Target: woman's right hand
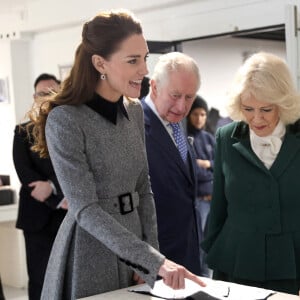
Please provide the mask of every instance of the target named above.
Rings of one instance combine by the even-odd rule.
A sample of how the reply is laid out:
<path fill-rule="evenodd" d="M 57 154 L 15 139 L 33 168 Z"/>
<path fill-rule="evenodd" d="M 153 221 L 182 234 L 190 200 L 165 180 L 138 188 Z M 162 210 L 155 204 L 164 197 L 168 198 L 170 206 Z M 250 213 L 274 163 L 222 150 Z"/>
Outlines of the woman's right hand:
<path fill-rule="evenodd" d="M 186 268 L 167 259 L 166 258 L 164 262 L 162 265 L 159 270 L 158 275 L 162 277 L 163 278 L 163 282 L 168 286 L 174 289 L 181 289 L 185 288 L 185 278 L 189 279 L 193 281 L 201 286 L 206 286 L 206 284 L 197 276 L 186 269 Z"/>

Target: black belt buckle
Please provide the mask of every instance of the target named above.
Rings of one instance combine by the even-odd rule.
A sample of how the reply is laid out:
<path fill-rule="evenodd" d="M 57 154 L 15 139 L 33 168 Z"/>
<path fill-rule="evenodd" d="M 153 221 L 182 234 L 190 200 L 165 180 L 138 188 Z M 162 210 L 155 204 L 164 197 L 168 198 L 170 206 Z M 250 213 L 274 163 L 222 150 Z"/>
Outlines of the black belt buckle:
<path fill-rule="evenodd" d="M 130 213 L 134 210 L 133 203 L 132 194 L 130 193 L 126 193 L 118 196 L 120 211 L 121 214 L 124 215 Z"/>

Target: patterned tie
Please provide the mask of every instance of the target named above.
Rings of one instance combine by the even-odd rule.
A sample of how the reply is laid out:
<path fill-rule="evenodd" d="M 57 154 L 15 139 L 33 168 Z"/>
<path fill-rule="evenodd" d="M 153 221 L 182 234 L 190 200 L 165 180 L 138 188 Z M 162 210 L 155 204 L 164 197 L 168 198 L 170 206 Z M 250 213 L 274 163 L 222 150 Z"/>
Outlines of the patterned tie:
<path fill-rule="evenodd" d="M 179 124 L 180 123 L 170 123 L 170 125 L 173 131 L 173 136 L 175 141 L 177 145 L 177 147 L 184 162 L 186 162 L 187 158 L 187 151 L 188 151 L 187 147 L 186 140 Z"/>

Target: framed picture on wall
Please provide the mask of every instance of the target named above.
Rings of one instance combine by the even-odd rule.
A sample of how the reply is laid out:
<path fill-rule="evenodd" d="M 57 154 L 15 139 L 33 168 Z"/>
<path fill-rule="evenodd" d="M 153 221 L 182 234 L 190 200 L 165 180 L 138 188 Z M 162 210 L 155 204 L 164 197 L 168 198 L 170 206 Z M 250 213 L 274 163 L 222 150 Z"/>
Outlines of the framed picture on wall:
<path fill-rule="evenodd" d="M 57 66 L 59 67 L 59 72 L 60 80 L 62 81 L 68 76 L 72 66 L 71 64 L 67 64 L 65 65 L 61 65 Z"/>
<path fill-rule="evenodd" d="M 0 78 L 0 103 L 8 103 L 10 102 L 9 95 L 8 82 L 8 78 L 6 77 L 4 78 Z"/>

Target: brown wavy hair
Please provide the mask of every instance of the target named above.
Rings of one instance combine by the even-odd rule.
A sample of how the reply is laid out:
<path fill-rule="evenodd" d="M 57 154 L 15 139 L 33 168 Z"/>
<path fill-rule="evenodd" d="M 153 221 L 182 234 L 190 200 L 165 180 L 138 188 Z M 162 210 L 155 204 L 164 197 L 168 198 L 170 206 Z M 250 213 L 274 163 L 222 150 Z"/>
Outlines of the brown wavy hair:
<path fill-rule="evenodd" d="M 82 30 L 82 40 L 77 49 L 75 55 L 75 59 L 69 75 L 62 83 L 61 90 L 55 95 L 46 99 L 42 104 L 38 112 L 34 109 L 28 112 L 30 120 L 30 124 L 33 125 L 32 132 L 34 139 L 34 143 L 31 149 L 36 152 L 42 157 L 49 157 L 45 135 L 45 126 L 49 112 L 56 106 L 67 104 L 70 105 L 82 105 L 93 97 L 100 74 L 94 67 L 92 63 L 92 55 L 97 54 L 109 61 L 110 56 L 118 50 L 121 43 L 130 36 L 136 34 L 142 34 L 142 29 L 139 19 L 138 21 L 130 11 L 121 9 L 123 10 L 102 11 L 90 21 L 85 23 Z"/>

